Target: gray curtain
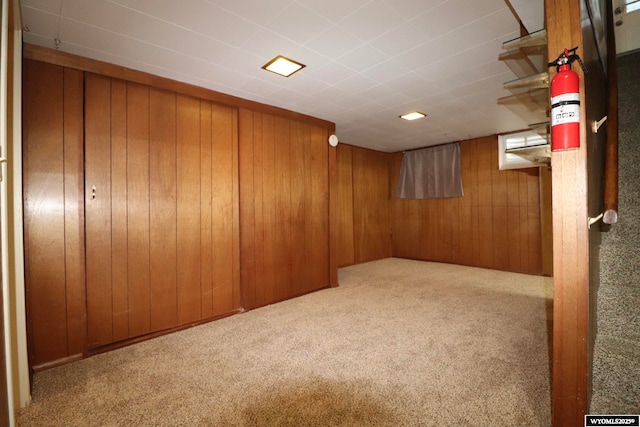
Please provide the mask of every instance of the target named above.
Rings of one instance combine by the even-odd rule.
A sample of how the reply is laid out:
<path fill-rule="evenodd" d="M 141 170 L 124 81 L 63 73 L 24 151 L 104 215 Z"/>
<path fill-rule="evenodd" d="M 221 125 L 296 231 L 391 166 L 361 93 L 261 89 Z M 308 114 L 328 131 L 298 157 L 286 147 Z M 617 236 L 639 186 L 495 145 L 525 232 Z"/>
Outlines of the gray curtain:
<path fill-rule="evenodd" d="M 454 143 L 410 151 L 404 153 L 397 192 L 397 197 L 407 199 L 419 199 L 453 197 L 463 196 L 460 159 L 460 148 L 458 143 Z"/>

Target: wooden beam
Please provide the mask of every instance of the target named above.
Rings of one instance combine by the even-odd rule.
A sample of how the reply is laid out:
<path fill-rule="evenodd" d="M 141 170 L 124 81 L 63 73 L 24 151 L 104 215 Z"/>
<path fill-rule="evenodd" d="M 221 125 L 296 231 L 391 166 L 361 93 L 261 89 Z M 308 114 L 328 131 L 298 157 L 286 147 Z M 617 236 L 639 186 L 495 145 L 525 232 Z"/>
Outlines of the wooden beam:
<path fill-rule="evenodd" d="M 586 114 L 584 106 L 580 112 L 581 128 L 580 134 L 581 144 L 580 149 L 552 152 L 553 253 L 554 291 L 552 401 L 554 427 L 582 426 L 588 407 L 588 388 L 589 287 L 589 240 L 587 222 L 587 173 Z M 566 48 L 579 47 L 577 53 L 582 55 L 583 42 L 581 20 L 581 0 L 545 0 L 549 58 L 554 58 Z M 580 102 L 585 105 L 584 76 L 580 67 L 573 67 L 580 77 Z M 550 70 L 550 77 L 555 76 L 555 70 Z"/>

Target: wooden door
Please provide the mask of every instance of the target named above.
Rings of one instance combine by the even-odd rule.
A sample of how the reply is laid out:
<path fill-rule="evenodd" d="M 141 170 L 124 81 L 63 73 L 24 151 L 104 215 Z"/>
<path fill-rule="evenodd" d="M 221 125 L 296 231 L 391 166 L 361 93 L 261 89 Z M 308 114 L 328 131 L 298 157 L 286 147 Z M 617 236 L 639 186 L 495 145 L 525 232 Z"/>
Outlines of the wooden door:
<path fill-rule="evenodd" d="M 240 307 L 239 286 L 237 183 L 237 113 L 234 109 L 213 105 L 207 101 L 134 83 L 87 73 L 85 95 L 85 178 L 87 306 L 88 344 L 90 348 L 173 328 L 231 313 Z"/>

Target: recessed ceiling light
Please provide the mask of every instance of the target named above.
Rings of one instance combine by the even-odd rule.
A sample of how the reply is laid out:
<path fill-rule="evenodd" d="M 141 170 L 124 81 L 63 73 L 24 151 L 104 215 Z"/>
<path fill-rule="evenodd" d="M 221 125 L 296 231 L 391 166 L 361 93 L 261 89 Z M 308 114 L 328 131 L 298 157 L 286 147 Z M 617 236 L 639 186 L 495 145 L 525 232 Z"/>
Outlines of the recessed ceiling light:
<path fill-rule="evenodd" d="M 422 118 L 426 116 L 426 114 L 419 112 L 415 111 L 417 112 L 411 112 L 398 117 L 410 121 Z"/>
<path fill-rule="evenodd" d="M 301 69 L 305 67 L 305 65 L 289 59 L 283 56 L 278 56 L 266 64 L 262 68 L 264 69 L 286 77 L 290 76 Z"/>

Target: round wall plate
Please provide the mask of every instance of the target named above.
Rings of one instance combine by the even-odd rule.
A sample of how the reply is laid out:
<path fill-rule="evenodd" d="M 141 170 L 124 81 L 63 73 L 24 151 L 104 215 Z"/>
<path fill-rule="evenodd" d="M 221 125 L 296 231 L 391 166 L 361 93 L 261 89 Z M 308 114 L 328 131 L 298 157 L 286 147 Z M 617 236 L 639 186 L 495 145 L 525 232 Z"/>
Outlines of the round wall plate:
<path fill-rule="evenodd" d="M 339 141 L 338 142 L 338 137 L 334 134 L 333 134 L 329 136 L 328 140 L 329 144 L 333 147 L 335 147 L 337 146 Z"/>

